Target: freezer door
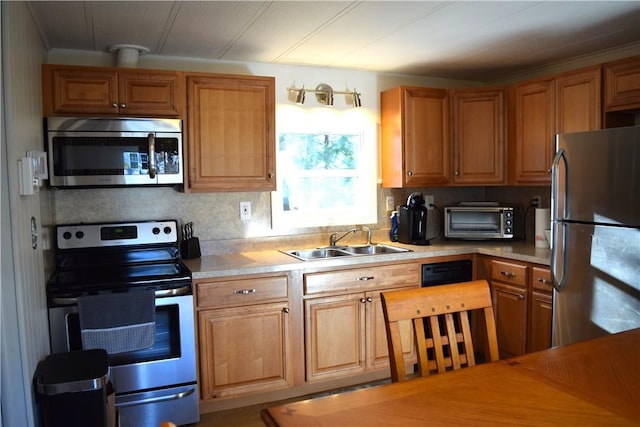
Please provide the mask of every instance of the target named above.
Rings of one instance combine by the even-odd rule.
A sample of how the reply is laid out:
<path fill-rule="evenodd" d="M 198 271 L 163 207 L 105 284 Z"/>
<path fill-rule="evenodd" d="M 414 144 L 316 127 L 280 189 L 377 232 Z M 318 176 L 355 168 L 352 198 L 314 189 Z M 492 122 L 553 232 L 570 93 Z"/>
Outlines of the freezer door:
<path fill-rule="evenodd" d="M 640 229 L 633 228 L 561 223 L 554 223 L 554 232 L 557 245 L 554 249 L 552 264 L 552 272 L 555 285 L 553 307 L 553 326 L 552 339 L 553 345 L 564 345 L 608 334 L 640 327 Z"/>
<path fill-rule="evenodd" d="M 556 141 L 556 157 L 552 168 L 553 178 L 552 201 L 552 218 L 583 222 L 589 222 L 635 226 L 640 226 L 640 126 L 558 135 Z"/>

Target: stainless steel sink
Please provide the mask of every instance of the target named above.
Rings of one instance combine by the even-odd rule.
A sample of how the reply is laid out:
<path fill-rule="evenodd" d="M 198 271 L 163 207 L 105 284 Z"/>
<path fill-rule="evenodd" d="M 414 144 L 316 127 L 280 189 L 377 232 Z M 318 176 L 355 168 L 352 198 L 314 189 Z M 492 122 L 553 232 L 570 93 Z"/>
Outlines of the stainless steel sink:
<path fill-rule="evenodd" d="M 409 252 L 410 250 L 408 249 L 380 244 L 372 244 L 374 245 L 350 246 L 343 249 L 346 251 L 352 253 L 356 255 L 366 255 L 385 254 L 394 253 Z"/>
<path fill-rule="evenodd" d="M 402 248 L 379 244 L 374 244 L 372 245 L 342 246 L 336 247 L 319 248 L 295 250 L 281 250 L 281 252 L 305 261 L 310 260 L 325 259 L 339 257 L 384 254 L 407 252 L 411 250 Z"/>

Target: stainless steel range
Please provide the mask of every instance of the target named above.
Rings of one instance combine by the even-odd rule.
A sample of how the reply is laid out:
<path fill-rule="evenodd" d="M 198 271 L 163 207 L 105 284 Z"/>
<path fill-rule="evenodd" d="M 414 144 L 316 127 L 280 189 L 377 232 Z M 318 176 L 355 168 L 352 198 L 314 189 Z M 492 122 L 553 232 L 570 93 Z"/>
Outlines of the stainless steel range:
<path fill-rule="evenodd" d="M 195 349 L 193 300 L 191 273 L 179 260 L 177 222 L 173 220 L 102 224 L 78 224 L 57 226 L 56 270 L 47 286 L 52 353 L 57 353 L 95 347 L 95 342 L 89 339 L 97 333 L 106 334 L 101 337 L 109 348 L 110 378 L 116 391 L 116 405 L 120 427 L 159 426 L 161 421 L 169 420 L 179 425 L 197 422 L 199 418 Z M 101 328 L 89 329 L 91 322 L 114 322 Z M 124 333 L 125 339 L 114 339 L 112 334 Z M 150 311 L 151 321 L 139 317 Z M 145 307 L 144 295 L 149 295 L 149 307 Z M 150 332 L 144 334 L 145 326 Z"/>

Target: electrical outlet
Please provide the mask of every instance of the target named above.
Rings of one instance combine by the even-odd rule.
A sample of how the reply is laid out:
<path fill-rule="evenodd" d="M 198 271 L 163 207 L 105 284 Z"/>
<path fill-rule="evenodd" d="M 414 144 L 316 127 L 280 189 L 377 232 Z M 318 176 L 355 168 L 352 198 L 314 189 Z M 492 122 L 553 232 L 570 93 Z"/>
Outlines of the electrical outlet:
<path fill-rule="evenodd" d="M 433 210 L 434 200 L 434 196 L 432 195 L 426 195 L 425 198 L 425 205 L 428 211 L 429 210 Z"/>
<path fill-rule="evenodd" d="M 240 219 L 244 221 L 245 220 L 250 220 L 251 218 L 251 202 L 247 201 L 243 202 L 240 202 Z"/>
<path fill-rule="evenodd" d="M 535 207 L 541 208 L 541 197 L 540 195 L 536 195 L 532 198 L 531 205 Z"/>
<path fill-rule="evenodd" d="M 389 211 L 394 211 L 395 209 L 395 201 L 393 196 L 386 196 L 386 210 Z"/>

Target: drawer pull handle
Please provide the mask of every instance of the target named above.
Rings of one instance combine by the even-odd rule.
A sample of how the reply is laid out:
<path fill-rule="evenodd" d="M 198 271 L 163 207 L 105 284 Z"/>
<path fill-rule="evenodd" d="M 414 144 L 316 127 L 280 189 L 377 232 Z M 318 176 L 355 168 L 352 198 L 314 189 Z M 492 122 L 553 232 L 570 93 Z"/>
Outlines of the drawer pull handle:
<path fill-rule="evenodd" d="M 512 278 L 516 276 L 516 274 L 511 272 L 501 271 L 500 270 L 500 274 L 505 276 L 509 278 Z"/>
<path fill-rule="evenodd" d="M 373 276 L 362 276 L 364 277 L 360 277 L 356 280 L 361 281 L 366 281 L 373 280 L 376 278 Z"/>
<path fill-rule="evenodd" d="M 241 290 L 235 290 L 234 289 L 233 294 L 240 295 L 246 295 L 251 294 L 256 292 L 256 289 L 243 289 Z"/>
<path fill-rule="evenodd" d="M 547 284 L 551 284 L 551 281 L 547 280 L 543 278 L 538 278 L 538 282 L 540 283 Z"/>

